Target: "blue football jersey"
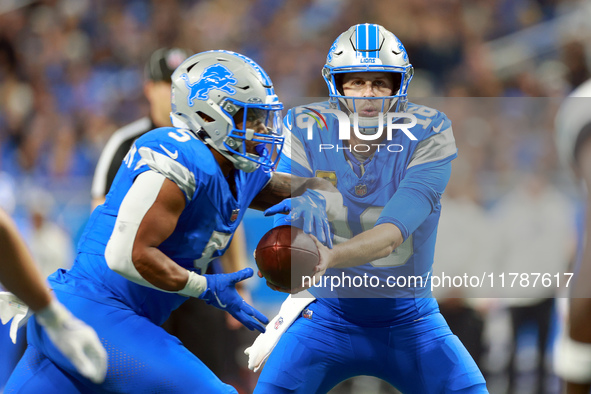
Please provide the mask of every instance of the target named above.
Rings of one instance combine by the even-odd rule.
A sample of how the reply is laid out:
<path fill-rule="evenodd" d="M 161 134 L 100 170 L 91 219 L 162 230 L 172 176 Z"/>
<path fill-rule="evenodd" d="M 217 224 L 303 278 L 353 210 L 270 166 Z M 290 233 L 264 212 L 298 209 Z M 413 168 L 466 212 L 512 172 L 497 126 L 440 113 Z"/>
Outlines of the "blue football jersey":
<path fill-rule="evenodd" d="M 449 179 L 452 160 L 458 155 L 450 122 L 444 114 L 434 109 L 410 103 L 407 112 L 416 116 L 416 125 L 407 129 L 417 140 L 412 139 L 400 129 L 393 131 L 391 138 L 380 142 L 371 160 L 365 164 L 363 175 L 356 175 L 343 149 L 351 149 L 339 139 L 338 120 L 327 101 L 290 110 L 284 120 L 285 145 L 278 170 L 301 176 L 317 176 L 331 181 L 343 195 L 345 205 L 338 218 L 331 223 L 334 234 L 334 242 L 338 244 L 381 223 L 394 223 L 401 231 L 405 240 L 391 255 L 364 265 L 343 269 L 329 269 L 320 284 L 309 289 L 321 302 L 345 313 L 347 319 L 369 322 L 380 322 L 395 319 L 412 319 L 437 307 L 431 296 L 430 285 L 437 226 L 440 212 L 439 200 Z M 364 298 L 372 298 L 370 308 Z M 365 146 L 358 146 L 358 151 L 367 150 Z M 366 145 L 377 144 L 368 140 Z"/>
<path fill-rule="evenodd" d="M 152 170 L 160 173 L 177 184 L 185 195 L 186 205 L 172 234 L 158 248 L 183 268 L 204 272 L 211 260 L 222 255 L 227 248 L 234 233 L 250 203 L 269 181 L 272 174 L 260 168 L 251 173 L 236 170 L 230 174 L 236 186 L 236 197 L 231 191 L 230 187 L 213 155 L 206 145 L 188 130 L 167 127 L 157 129 L 145 134 L 136 141 L 124 159 L 104 203 L 93 212 L 79 242 L 76 262 L 70 271 L 60 270 L 50 277 L 51 286 L 64 292 L 88 297 L 100 302 L 127 307 L 161 325 L 172 311 L 187 299 L 175 293 L 167 293 L 133 283 L 111 270 L 105 261 L 104 252 L 111 235 L 121 203 L 137 176 L 145 171 Z"/>

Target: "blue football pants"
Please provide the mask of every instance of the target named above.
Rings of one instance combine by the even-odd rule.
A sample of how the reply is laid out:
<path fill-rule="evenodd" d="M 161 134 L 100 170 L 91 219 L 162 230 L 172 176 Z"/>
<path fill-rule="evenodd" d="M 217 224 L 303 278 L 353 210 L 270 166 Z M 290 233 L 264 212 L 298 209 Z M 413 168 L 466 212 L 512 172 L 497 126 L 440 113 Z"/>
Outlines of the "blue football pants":
<path fill-rule="evenodd" d="M 313 312 L 311 318 L 299 317 L 283 335 L 264 366 L 255 390 L 255 394 L 270 393 L 326 393 L 338 383 L 354 376 L 367 375 L 385 380 L 405 394 L 452 393 L 488 393 L 485 380 L 477 365 L 458 338 L 452 334 L 442 315 L 437 312 L 414 321 L 390 326 L 374 327 L 363 327 L 346 321 L 328 307 L 316 301 L 307 308 Z"/>
<path fill-rule="evenodd" d="M 131 310 L 103 304 L 84 298 L 56 291 L 56 296 L 73 314 L 94 328 L 108 353 L 108 370 L 105 382 L 100 385 L 95 384 L 78 374 L 73 366 L 53 345 L 42 328 L 37 324 L 33 316 L 28 323 L 28 348 L 10 378 L 5 389 L 5 394 L 14 393 L 121 393 L 125 392 L 142 393 L 238 393 L 232 386 L 223 383 L 196 357 L 185 348 L 179 340 L 144 317 L 140 316 Z"/>

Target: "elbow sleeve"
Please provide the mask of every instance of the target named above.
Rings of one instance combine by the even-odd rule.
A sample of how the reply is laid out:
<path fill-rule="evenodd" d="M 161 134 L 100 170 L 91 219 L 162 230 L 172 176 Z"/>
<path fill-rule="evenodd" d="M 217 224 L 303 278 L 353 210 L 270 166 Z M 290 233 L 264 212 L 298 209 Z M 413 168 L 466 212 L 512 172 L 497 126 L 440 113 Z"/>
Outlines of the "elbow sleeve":
<path fill-rule="evenodd" d="M 165 179 L 163 175 L 153 171 L 146 171 L 138 176 L 124 198 L 121 204 L 113 231 L 105 249 L 105 259 L 109 268 L 131 281 L 138 284 L 152 288 L 156 288 L 144 279 L 138 271 L 133 262 L 132 257 L 133 245 L 140 225 L 144 217 L 155 201 Z"/>

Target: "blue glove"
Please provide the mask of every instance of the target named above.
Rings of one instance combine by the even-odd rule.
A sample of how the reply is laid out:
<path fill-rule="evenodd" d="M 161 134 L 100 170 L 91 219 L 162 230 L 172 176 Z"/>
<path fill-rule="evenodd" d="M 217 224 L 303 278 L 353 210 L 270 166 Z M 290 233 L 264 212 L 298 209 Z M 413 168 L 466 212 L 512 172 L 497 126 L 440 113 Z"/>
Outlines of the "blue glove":
<path fill-rule="evenodd" d="M 268 318 L 244 301 L 235 288 L 235 284 L 252 276 L 253 272 L 253 268 L 246 268 L 237 272 L 226 274 L 207 274 L 203 275 L 207 281 L 207 289 L 198 297 L 206 301 L 206 303 L 228 312 L 250 330 L 258 330 L 263 333 L 265 332 L 265 326 L 260 323 L 269 324 Z"/>
<path fill-rule="evenodd" d="M 302 228 L 305 233 L 316 235 L 319 241 L 332 248 L 332 240 L 329 221 L 328 220 L 326 210 L 326 202 L 324 196 L 316 191 L 309 189 L 299 197 L 288 198 L 266 210 L 263 215 L 270 216 L 279 213 L 291 213 L 285 224 L 289 224 Z"/>

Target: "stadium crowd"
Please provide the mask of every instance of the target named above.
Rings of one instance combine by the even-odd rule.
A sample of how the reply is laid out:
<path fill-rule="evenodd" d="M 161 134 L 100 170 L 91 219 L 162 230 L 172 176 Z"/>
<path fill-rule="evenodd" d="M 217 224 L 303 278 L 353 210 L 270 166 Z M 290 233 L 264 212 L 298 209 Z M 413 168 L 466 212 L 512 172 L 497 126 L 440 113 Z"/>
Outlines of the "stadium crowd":
<path fill-rule="evenodd" d="M 58 178 L 91 175 L 102 146 L 114 129 L 146 113 L 146 102 L 142 95 L 143 64 L 152 50 L 162 46 L 180 46 L 195 52 L 215 48 L 235 50 L 257 59 L 274 78 L 278 93 L 287 106 L 300 97 L 322 97 L 325 93 L 318 66 L 323 64 L 329 41 L 347 26 L 361 20 L 386 25 L 404 42 L 417 74 L 409 92 L 412 97 L 561 97 L 589 76 L 583 37 L 564 36 L 555 51 L 518 66 L 518 70 L 502 77 L 495 72 L 489 41 L 553 18 L 576 7 L 577 1 L 480 1 L 467 5 L 455 0 L 404 2 L 394 6 L 387 0 L 364 2 L 347 0 L 299 1 L 250 0 L 237 3 L 230 1 L 105 1 L 43 0 L 17 9 L 0 12 L 0 141 L 2 155 L 0 169 L 18 178 L 22 176 Z M 492 132 L 480 136 L 479 144 L 488 147 L 486 168 L 494 171 L 507 164 L 505 147 L 511 145 L 511 132 L 500 132 L 493 126 Z M 462 127 L 456 127 L 456 139 L 476 142 L 476 137 L 464 138 Z"/>

